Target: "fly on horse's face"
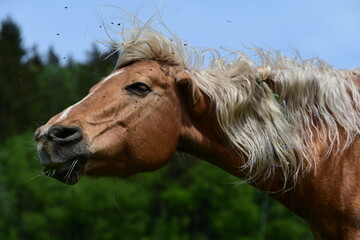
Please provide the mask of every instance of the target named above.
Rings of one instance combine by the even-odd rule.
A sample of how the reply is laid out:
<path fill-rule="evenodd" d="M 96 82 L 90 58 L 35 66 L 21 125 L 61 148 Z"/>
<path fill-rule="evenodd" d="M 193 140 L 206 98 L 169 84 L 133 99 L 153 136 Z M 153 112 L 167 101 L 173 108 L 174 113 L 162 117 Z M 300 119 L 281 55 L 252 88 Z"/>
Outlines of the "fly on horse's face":
<path fill-rule="evenodd" d="M 177 88 L 181 85 L 189 88 L 188 83 L 190 76 L 186 71 L 167 66 L 161 66 L 153 61 L 139 61 L 115 71 L 101 81 L 91 89 L 88 95 L 79 102 L 69 107 L 49 120 L 45 125 L 37 129 L 35 137 L 38 142 L 37 147 L 41 163 L 45 168 L 45 174 L 72 185 L 77 182 L 81 175 L 100 176 L 114 176 L 127 177 L 138 172 L 155 170 L 166 164 L 176 150 L 181 132 L 181 121 L 184 121 L 184 116 L 180 113 L 185 110 L 179 102 L 182 98 Z"/>

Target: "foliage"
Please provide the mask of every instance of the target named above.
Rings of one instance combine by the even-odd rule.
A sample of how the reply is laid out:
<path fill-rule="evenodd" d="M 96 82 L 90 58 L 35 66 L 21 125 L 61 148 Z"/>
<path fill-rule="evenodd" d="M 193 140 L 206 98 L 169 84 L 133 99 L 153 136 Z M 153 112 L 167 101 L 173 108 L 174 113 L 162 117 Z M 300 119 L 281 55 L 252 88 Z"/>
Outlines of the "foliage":
<path fill-rule="evenodd" d="M 1 110 L 0 131 L 0 239 L 38 239 L 125 239 L 155 240 L 218 239 L 237 239 L 241 240 L 260 239 L 312 239 L 305 223 L 277 203 L 248 185 L 236 185 L 238 179 L 209 164 L 189 156 L 176 154 L 169 165 L 156 172 L 140 174 L 126 180 L 101 178 L 97 179 L 83 178 L 77 185 L 70 187 L 41 175 L 32 133 L 40 122 L 45 122 L 50 116 L 83 97 L 94 83 L 111 71 L 116 56 L 104 61 L 98 60 L 99 52 L 95 46 L 89 53 L 89 60 L 85 63 L 78 63 L 71 61 L 66 65 L 60 65 L 54 49 L 49 49 L 47 59 L 42 59 L 35 47 L 28 51 L 22 47 L 19 27 L 7 18 L 1 25 L 0 34 L 0 104 Z M 5 46 L 10 46 L 13 51 L 9 51 Z M 23 56 L 28 56 L 26 61 Z"/>

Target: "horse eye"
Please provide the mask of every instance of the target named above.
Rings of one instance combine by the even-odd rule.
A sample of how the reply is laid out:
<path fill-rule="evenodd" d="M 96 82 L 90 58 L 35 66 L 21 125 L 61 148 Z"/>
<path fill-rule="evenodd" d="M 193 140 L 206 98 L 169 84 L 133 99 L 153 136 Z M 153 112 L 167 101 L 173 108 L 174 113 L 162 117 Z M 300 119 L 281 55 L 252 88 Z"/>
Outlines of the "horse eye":
<path fill-rule="evenodd" d="M 144 83 L 140 82 L 135 82 L 137 83 L 134 83 L 125 87 L 125 90 L 139 96 L 144 96 L 148 94 L 148 93 L 152 91 L 150 87 Z"/>

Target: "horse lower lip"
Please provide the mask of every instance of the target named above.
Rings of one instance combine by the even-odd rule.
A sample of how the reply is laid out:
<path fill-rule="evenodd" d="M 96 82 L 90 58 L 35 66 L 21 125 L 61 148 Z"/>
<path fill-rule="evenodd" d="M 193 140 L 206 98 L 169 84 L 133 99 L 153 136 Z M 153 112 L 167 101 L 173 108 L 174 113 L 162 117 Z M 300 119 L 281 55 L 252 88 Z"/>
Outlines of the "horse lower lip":
<path fill-rule="evenodd" d="M 67 184 L 71 185 L 76 183 L 80 178 L 84 170 L 86 163 L 86 159 L 74 159 L 76 160 L 69 161 L 59 166 L 46 168 L 44 170 L 44 174 L 49 177 L 54 178 L 66 184 Z"/>

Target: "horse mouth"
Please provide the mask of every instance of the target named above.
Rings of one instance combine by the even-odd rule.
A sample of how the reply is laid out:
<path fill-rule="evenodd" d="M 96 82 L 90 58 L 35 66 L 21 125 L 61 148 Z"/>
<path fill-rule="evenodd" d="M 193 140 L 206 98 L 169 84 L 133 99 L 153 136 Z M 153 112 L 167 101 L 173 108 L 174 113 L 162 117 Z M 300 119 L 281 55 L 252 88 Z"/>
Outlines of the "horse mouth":
<path fill-rule="evenodd" d="M 65 162 L 60 165 L 48 167 L 45 167 L 43 171 L 44 174 L 49 177 L 54 178 L 68 185 L 73 185 L 79 181 L 81 177 L 84 173 L 86 162 L 87 164 L 87 159 L 85 158 L 78 158 L 73 160 Z"/>

